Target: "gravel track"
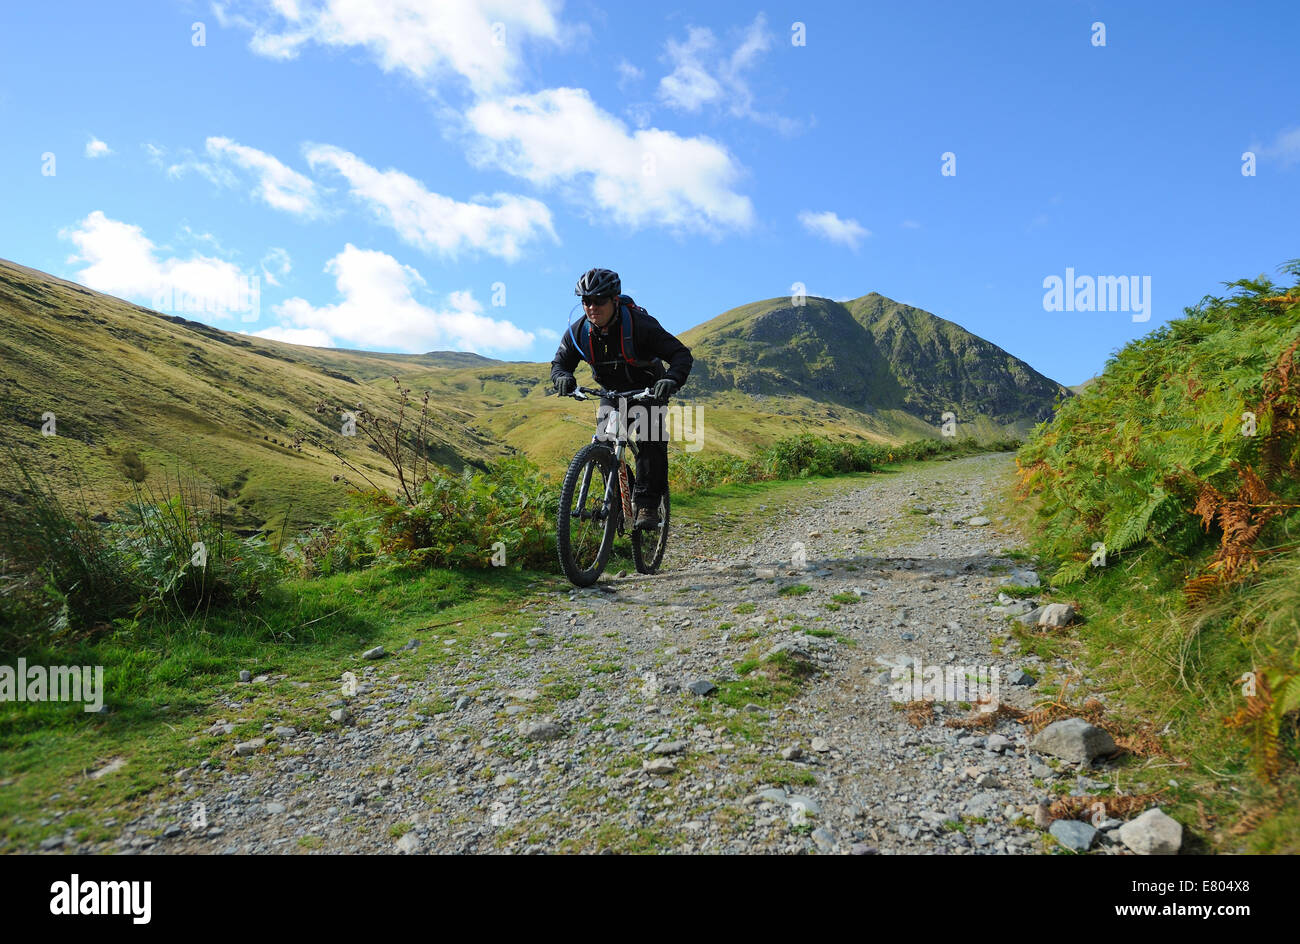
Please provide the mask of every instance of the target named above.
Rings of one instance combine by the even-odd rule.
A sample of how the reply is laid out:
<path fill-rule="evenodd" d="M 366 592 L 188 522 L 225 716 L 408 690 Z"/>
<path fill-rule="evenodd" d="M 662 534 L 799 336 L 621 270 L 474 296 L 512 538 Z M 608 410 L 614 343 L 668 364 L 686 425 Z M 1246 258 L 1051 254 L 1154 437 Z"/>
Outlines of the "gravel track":
<path fill-rule="evenodd" d="M 1025 816 L 1071 768 L 1029 753 L 1025 728 L 1005 718 L 986 731 L 946 728 L 942 719 L 979 715 L 953 701 L 937 704 L 935 718 L 917 729 L 890 692 L 902 665 L 962 667 L 964 676 L 998 667 L 1001 701 L 1026 708 L 1036 700 L 1033 688 L 1009 683 L 1018 669 L 1038 678 L 1062 668 L 1017 655 L 1002 614 L 992 612 L 1001 580 L 1024 566 L 1002 555 L 1019 540 L 997 519 L 983 526 L 969 524 L 1004 487 L 1012 466 L 1009 453 L 913 464 L 901 472 L 845 482 L 843 491 L 767 515 L 760 541 L 730 549 L 722 526 L 675 530 L 661 575 L 605 576 L 595 588 L 563 591 L 521 607 L 532 622 L 521 630 L 465 640 L 429 638 L 423 645 L 452 647 L 458 660 L 418 665 L 403 651 L 368 664 L 355 696 L 320 690 L 318 711 L 350 714 L 303 731 L 274 729 L 244 757 L 178 774 L 178 797 L 131 824 L 101 851 L 287 853 L 642 851 L 772 853 L 1038 853 L 1053 847 Z M 807 674 L 797 694 L 782 705 L 745 704 L 739 665 L 781 647 L 783 664 Z M 692 692 L 695 681 L 721 686 L 708 696 Z M 806 568 L 792 560 L 796 541 L 806 548 Z"/>

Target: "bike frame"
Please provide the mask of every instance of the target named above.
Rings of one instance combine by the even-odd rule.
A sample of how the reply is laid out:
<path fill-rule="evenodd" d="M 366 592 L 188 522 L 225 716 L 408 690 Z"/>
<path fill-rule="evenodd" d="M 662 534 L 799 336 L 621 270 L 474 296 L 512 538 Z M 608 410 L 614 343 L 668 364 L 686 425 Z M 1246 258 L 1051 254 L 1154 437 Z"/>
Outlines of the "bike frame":
<path fill-rule="evenodd" d="M 632 496 L 625 459 L 626 451 L 630 448 L 634 457 L 639 457 L 638 445 L 628 435 L 621 410 L 614 408 L 606 417 L 606 434 L 613 427 L 613 450 L 618 473 L 606 483 L 602 514 L 608 514 L 610 509 L 619 508 L 621 512 L 617 528 L 619 535 L 624 534 L 624 524 L 633 517 Z M 617 400 L 621 402 L 631 399 L 641 402 L 656 400 L 648 387 L 638 391 L 617 392 L 591 388 L 577 387 L 572 395 L 575 399 L 582 400 L 595 398 Z M 580 509 L 585 506 L 593 470 L 589 466 L 583 478 L 578 495 Z M 598 433 L 592 437 L 592 442 L 610 441 Z M 614 492 L 616 487 L 619 493 L 616 503 Z"/>

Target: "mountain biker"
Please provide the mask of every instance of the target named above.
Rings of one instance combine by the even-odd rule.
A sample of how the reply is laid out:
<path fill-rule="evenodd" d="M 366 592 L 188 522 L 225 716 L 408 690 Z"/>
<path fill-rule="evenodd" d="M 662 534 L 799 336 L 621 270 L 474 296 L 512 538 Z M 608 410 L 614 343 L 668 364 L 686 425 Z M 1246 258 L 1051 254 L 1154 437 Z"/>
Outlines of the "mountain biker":
<path fill-rule="evenodd" d="M 573 372 L 581 359 L 589 362 L 596 381 L 605 389 L 618 390 L 652 387 L 655 398 L 665 400 L 684 385 L 694 362 L 690 350 L 666 330 L 650 314 L 621 292 L 621 280 L 616 272 L 595 267 L 580 277 L 574 293 L 582 298 L 585 318 L 576 320 L 562 338 L 552 363 L 551 379 L 558 395 L 571 395 L 578 386 Z M 638 509 L 634 528 L 653 528 L 659 525 L 658 509 L 661 496 L 667 491 L 667 438 L 661 422 L 654 424 L 640 440 L 633 497 Z M 598 426 L 616 402 L 604 397 L 597 418 Z"/>

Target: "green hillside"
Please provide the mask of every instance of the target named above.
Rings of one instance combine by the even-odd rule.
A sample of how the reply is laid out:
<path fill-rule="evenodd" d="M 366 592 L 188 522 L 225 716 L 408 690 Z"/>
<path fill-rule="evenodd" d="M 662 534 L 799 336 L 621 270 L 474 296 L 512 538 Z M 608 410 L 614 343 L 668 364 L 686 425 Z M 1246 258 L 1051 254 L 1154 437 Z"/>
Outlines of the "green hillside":
<path fill-rule="evenodd" d="M 1052 422 L 1039 427 L 1020 451 L 1020 508 L 1040 554 L 1057 567 L 1051 581 L 1086 617 L 1083 629 L 1066 637 L 1022 636 L 1042 656 L 1082 654 L 1088 662 L 1091 690 L 1147 725 L 1148 738 L 1134 748 L 1146 767 L 1170 767 L 1155 755 L 1187 758 L 1162 788 L 1167 803 L 1180 805 L 1215 844 L 1233 848 L 1251 828 L 1250 851 L 1300 852 L 1300 443 L 1300 283 L 1286 289 L 1262 278 L 1232 282 L 1230 297 L 1210 298 L 1118 352 L 1084 393 L 1065 404 Z M 1282 267 L 1292 277 L 1300 276 L 1300 260 Z M 1090 689 L 1079 687 L 1070 697 L 1082 701 Z"/>
<path fill-rule="evenodd" d="M 358 352 L 323 351 L 249 338 L 152 311 L 21 266 L 0 261 L 0 413 L 8 445 L 66 487 L 82 481 L 92 508 L 107 509 L 119 504 L 131 491 L 126 472 L 137 463 L 155 482 L 178 470 L 208 483 L 225 498 L 236 526 L 250 530 L 266 524 L 301 526 L 344 499 L 344 487 L 331 479 L 341 470 L 337 458 L 307 443 L 294 444 L 300 434 L 333 444 L 383 484 L 389 482 L 384 464 L 357 439 L 343 436 L 338 404 L 390 411 L 396 403 L 393 383 L 368 382 L 398 369 L 401 359 Z M 468 426 L 468 413 L 449 409 L 440 416 L 431 455 L 438 461 L 460 468 L 467 458 L 505 452 Z M 53 413 L 55 437 L 42 435 L 43 414 Z"/>
<path fill-rule="evenodd" d="M 936 316 L 873 293 L 845 303 L 811 297 L 798 307 L 788 298 L 770 299 L 733 309 L 683 334 L 683 341 L 699 352 L 692 382 L 708 390 L 734 389 L 761 396 L 798 395 L 843 406 L 873 418 L 889 429 L 909 428 L 919 435 L 934 435 L 945 412 L 951 411 L 964 432 L 983 437 L 1004 434 L 1020 434 L 1051 415 L 1055 403 L 1070 392 L 1003 350 Z"/>
<path fill-rule="evenodd" d="M 1065 388 L 1034 370 L 1025 362 L 955 324 L 924 311 L 892 301 L 874 292 L 845 304 L 856 321 L 870 334 L 885 361 L 892 366 L 903 394 L 903 407 L 921 415 L 936 416 L 946 410 L 956 411 L 960 422 L 968 415 L 986 416 L 992 423 L 1022 431 L 1051 416 L 1055 402 L 1070 395 Z"/>
<path fill-rule="evenodd" d="M 131 494 L 130 474 L 154 484 L 183 474 L 215 488 L 239 529 L 299 527 L 321 520 L 346 499 L 335 448 L 380 486 L 392 488 L 388 463 L 360 437 L 343 437 L 341 412 L 358 407 L 388 417 L 399 407 L 397 379 L 417 404 L 426 390 L 433 422 L 429 459 L 455 469 L 521 453 L 556 478 L 592 430 L 596 406 L 549 396 L 549 364 L 501 361 L 462 351 L 407 355 L 308 347 L 255 338 L 160 313 L 0 259 L 0 420 L 14 431 L 8 442 L 64 488 L 85 485 L 92 509 L 109 510 Z M 942 412 L 956 413 L 959 435 L 989 439 L 1022 433 L 1049 413 L 1062 389 L 1010 355 L 933 315 L 870 294 L 846 305 L 815 297 L 796 310 L 783 298 L 735 308 L 681 335 L 697 359 L 678 403 L 699 409 L 701 454 L 747 455 L 795 432 L 890 444 L 938 436 Z M 57 437 L 41 436 L 42 414 L 54 413 Z"/>

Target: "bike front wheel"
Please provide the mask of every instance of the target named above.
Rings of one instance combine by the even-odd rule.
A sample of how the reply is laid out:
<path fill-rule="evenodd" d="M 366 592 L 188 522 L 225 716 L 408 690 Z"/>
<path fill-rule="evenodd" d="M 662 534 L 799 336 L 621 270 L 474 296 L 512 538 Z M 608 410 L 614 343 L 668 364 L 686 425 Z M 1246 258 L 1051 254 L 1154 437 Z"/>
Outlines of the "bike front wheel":
<path fill-rule="evenodd" d="M 637 571 L 644 574 L 652 574 L 657 572 L 663 559 L 669 532 L 670 502 L 668 494 L 666 490 L 660 500 L 658 509 L 659 523 L 656 528 L 650 529 L 634 530 L 631 536 L 633 556 Z"/>
<path fill-rule="evenodd" d="M 606 501 L 612 486 L 613 494 L 617 496 L 614 455 L 608 447 L 599 443 L 590 443 L 577 453 L 569 466 L 562 485 L 557 520 L 557 555 L 566 577 L 577 586 L 590 586 L 597 581 L 609 557 L 618 523 L 616 510 Z"/>

